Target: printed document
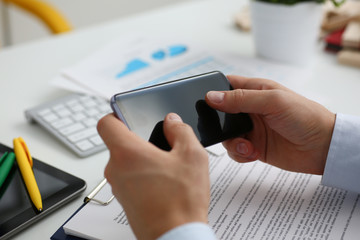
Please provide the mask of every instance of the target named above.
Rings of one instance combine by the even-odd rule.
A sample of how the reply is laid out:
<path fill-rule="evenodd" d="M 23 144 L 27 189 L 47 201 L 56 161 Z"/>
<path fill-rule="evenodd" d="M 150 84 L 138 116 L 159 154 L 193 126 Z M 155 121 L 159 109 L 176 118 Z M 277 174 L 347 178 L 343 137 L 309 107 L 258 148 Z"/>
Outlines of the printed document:
<path fill-rule="evenodd" d="M 103 47 L 78 63 L 74 65 L 62 70 L 61 75 L 57 76 L 53 81 L 55 85 L 78 92 L 83 92 L 103 97 L 108 99 L 115 94 L 125 91 L 187 77 L 212 71 L 220 71 L 226 74 L 234 74 L 251 77 L 259 77 L 272 79 L 294 89 L 298 88 L 299 84 L 306 85 L 306 79 L 304 72 L 300 69 L 294 67 L 273 63 L 258 59 L 252 58 L 244 58 L 240 56 L 233 56 L 231 57 L 227 54 L 211 51 L 211 49 L 206 49 L 199 44 L 190 41 L 171 38 L 152 38 L 141 36 L 131 36 L 114 41 Z"/>
<path fill-rule="evenodd" d="M 211 200 L 209 208 L 209 224 L 220 240 L 244 239 L 357 239 L 360 234 L 360 195 L 342 190 L 320 185 L 321 177 L 316 175 L 296 173 L 285 171 L 258 161 L 251 163 L 240 164 L 230 159 L 226 153 L 220 156 L 209 154 L 209 167 L 211 183 Z M 108 206 L 103 206 L 90 202 L 81 209 L 64 227 L 65 233 L 90 239 L 135 239 L 122 208 L 115 198 Z M 106 201 L 111 195 L 111 187 L 107 184 L 96 197 Z"/>

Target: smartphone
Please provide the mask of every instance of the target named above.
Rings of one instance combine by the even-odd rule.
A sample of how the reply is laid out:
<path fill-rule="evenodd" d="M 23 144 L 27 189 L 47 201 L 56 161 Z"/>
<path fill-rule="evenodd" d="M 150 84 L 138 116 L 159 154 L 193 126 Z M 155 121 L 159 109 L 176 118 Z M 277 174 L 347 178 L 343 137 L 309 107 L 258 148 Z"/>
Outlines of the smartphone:
<path fill-rule="evenodd" d="M 111 106 L 116 116 L 127 125 L 128 128 L 144 139 L 151 142 L 160 148 L 166 150 L 170 150 L 171 148 L 166 139 L 163 132 L 163 120 L 168 113 L 172 112 L 176 113 L 181 117 L 183 121 L 191 126 L 202 145 L 205 147 L 218 143 L 230 138 L 238 137 L 252 130 L 253 126 L 251 119 L 247 113 L 243 113 L 231 114 L 218 111 L 210 107 L 205 101 L 205 96 L 207 92 L 213 90 L 220 91 L 233 89 L 226 77 L 220 72 L 216 71 L 172 81 L 147 87 L 121 93 L 114 95 L 111 99 Z"/>

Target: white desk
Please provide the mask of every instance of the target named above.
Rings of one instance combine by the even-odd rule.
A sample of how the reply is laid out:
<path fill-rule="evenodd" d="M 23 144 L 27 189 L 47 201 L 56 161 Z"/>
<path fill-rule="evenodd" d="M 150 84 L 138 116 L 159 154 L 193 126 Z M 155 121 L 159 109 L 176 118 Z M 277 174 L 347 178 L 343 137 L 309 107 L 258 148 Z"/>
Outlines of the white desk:
<path fill-rule="evenodd" d="M 239 0 L 225 0 L 211 1 L 207 0 L 177 5 L 123 19 L 117 21 L 64 35 L 53 37 L 36 42 L 7 49 L 0 50 L 0 71 L 1 91 L 0 95 L 1 109 L 0 125 L 1 127 L 0 142 L 10 146 L 14 137 L 22 136 L 27 142 L 33 155 L 39 159 L 82 178 L 87 182 L 88 186 L 84 196 L 103 178 L 103 171 L 108 159 L 108 151 L 83 159 L 78 158 L 55 139 L 37 125 L 32 125 L 25 121 L 24 110 L 67 93 L 48 84 L 49 80 L 58 74 L 59 70 L 75 63 L 113 39 L 130 32 L 138 31 L 150 34 L 182 34 L 190 36 L 202 42 L 207 47 L 222 51 L 233 52 L 242 56 L 254 56 L 254 50 L 251 35 L 237 30 L 233 23 L 233 16 L 243 3 Z M 335 56 L 326 53 L 319 49 L 317 55 L 311 78 L 311 85 L 307 88 L 329 98 L 323 103 L 333 111 L 360 115 L 360 93 L 360 69 L 338 65 Z M 82 203 L 82 197 L 74 201 L 17 235 L 15 239 L 48 239 L 58 228 Z"/>

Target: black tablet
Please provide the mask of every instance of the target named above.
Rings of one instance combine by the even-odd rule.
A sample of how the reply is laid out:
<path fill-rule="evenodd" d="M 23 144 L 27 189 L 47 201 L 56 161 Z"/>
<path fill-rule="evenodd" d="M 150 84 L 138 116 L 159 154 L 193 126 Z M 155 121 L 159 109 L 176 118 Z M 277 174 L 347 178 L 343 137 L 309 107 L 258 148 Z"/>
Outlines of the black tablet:
<path fill-rule="evenodd" d="M 14 164 L 10 173 L 3 184 L 0 188 L 0 239 L 7 239 L 58 208 L 77 196 L 86 189 L 86 185 L 85 181 L 42 162 L 36 159 L 33 159 L 33 171 L 40 191 L 42 196 L 43 206 L 43 211 L 39 213 L 33 206 L 26 189 L 16 162 Z M 13 149 L 0 144 L 0 157 L 7 151 L 12 153 Z"/>

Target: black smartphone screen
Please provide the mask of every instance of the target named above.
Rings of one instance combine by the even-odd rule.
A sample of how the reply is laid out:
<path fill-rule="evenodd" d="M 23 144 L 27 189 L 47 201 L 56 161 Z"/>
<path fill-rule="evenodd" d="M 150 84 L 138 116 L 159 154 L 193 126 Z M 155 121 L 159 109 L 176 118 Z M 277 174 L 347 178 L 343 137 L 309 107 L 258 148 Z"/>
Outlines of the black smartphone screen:
<path fill-rule="evenodd" d="M 205 96 L 208 91 L 215 90 L 219 91 L 224 90 L 231 90 L 232 88 L 226 77 L 220 72 L 211 72 L 200 75 L 139 89 L 118 94 L 112 97 L 111 102 L 111 106 L 115 113 L 131 130 L 144 139 L 148 140 L 163 149 L 170 150 L 162 130 L 162 122 L 165 116 L 171 112 L 177 113 L 182 119 L 186 123 L 192 127 L 200 142 L 205 147 L 221 142 L 227 139 L 239 136 L 248 132 L 252 129 L 252 122 L 248 114 L 244 113 L 230 114 L 218 111 L 208 106 L 205 100 Z"/>

